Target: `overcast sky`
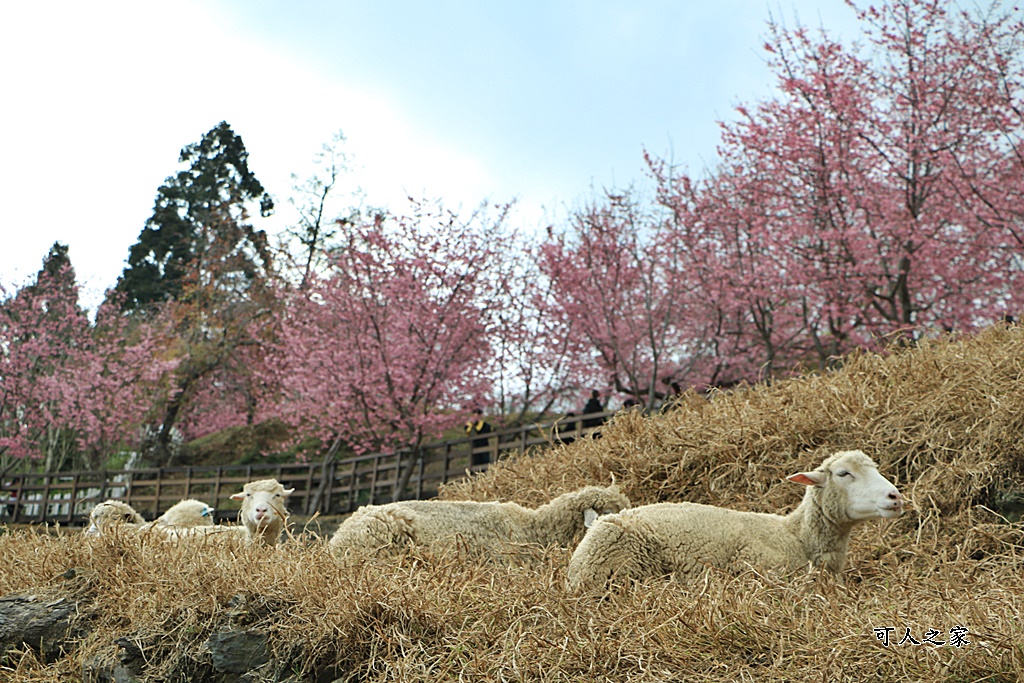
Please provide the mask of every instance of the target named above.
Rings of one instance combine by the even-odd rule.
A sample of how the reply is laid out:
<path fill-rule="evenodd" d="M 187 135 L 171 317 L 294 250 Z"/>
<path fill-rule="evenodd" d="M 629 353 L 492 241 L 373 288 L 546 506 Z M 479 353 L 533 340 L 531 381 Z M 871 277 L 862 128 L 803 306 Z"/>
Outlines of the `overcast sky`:
<path fill-rule="evenodd" d="M 286 202 L 291 193 L 291 175 L 308 176 L 315 153 L 340 129 L 354 164 L 346 185 L 362 187 L 370 204 L 400 210 L 405 196 L 442 198 L 450 208 L 517 199 L 520 209 L 513 219 L 526 229 L 557 221 L 595 189 L 644 183 L 643 149 L 697 171 L 714 164 L 719 120 L 732 118 L 735 105 L 768 97 L 771 85 L 762 48 L 769 13 L 789 25 L 823 26 L 848 40 L 858 35 L 853 13 L 841 0 L 706 0 L 388 1 L 225 0 L 160 2 L 3 2 L 0 12 L 0 283 L 20 284 L 35 273 L 53 241 L 65 242 L 90 304 L 115 281 L 152 208 L 158 186 L 178 170 L 178 152 L 224 119 L 244 141 L 254 173 L 279 203 L 276 217 L 259 226 L 274 232 L 293 219 Z"/>

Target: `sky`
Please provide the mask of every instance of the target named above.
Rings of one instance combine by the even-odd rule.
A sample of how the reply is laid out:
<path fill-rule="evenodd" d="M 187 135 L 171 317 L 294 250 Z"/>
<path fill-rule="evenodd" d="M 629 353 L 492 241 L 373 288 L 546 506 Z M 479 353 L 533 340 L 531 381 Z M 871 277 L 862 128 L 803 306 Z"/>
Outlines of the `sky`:
<path fill-rule="evenodd" d="M 0 2 L 0 283 L 10 289 L 33 277 L 53 242 L 66 243 L 89 307 L 115 282 L 152 209 L 158 186 L 180 170 L 179 151 L 225 120 L 247 145 L 250 168 L 278 203 L 275 215 L 252 223 L 273 234 L 294 223 L 292 177 L 309 178 L 315 154 L 341 130 L 351 170 L 341 181 L 343 193 L 359 189 L 364 203 L 402 213 L 407 197 L 441 199 L 448 208 L 469 212 L 482 202 L 517 202 L 511 220 L 524 231 L 560 223 L 571 209 L 604 189 L 649 186 L 643 159 L 644 150 L 697 174 L 714 166 L 720 121 L 733 119 L 736 106 L 770 97 L 773 85 L 763 49 L 770 15 L 788 26 L 822 27 L 848 41 L 860 34 L 853 12 L 842 0 L 792 0 L 770 4 L 756 0 L 512 0 L 221 0 L 160 2 L 55 0 L 55 2 Z"/>

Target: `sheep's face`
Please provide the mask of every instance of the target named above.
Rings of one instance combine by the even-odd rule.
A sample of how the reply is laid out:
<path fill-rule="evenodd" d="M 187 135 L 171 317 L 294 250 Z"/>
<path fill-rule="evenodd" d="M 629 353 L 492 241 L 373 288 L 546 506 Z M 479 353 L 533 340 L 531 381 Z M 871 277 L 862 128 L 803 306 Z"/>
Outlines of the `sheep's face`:
<path fill-rule="evenodd" d="M 877 465 L 861 451 L 848 451 L 834 454 L 814 471 L 798 473 L 787 477 L 790 481 L 823 489 L 823 497 L 835 502 L 834 506 L 823 503 L 823 507 L 832 507 L 836 513 L 840 507 L 850 521 L 860 521 L 879 518 L 897 518 L 904 512 L 904 501 L 896 487 L 878 472 Z"/>
<path fill-rule="evenodd" d="M 235 500 L 242 501 L 240 519 L 248 526 L 258 529 L 265 528 L 279 521 L 283 522 L 287 519 L 286 499 L 295 489 L 285 489 L 275 480 L 266 480 L 259 482 L 251 482 L 245 486 L 242 492 L 231 496 Z"/>
<path fill-rule="evenodd" d="M 589 506 L 583 510 L 584 527 L 589 528 L 600 516 L 617 513 L 631 506 L 630 502 L 627 497 L 620 492 L 616 485 L 607 488 L 589 487 L 582 492 L 588 499 Z"/>

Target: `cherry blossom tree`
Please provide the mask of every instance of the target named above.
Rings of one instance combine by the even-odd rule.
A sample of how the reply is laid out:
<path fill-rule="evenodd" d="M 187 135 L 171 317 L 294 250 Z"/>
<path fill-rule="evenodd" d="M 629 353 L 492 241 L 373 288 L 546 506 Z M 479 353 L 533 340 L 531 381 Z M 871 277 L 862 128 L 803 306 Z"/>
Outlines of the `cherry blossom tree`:
<path fill-rule="evenodd" d="M 174 364 L 159 359 L 159 335 L 153 334 L 148 326 L 129 327 L 129 321 L 119 314 L 117 305 L 102 305 L 93 324 L 78 303 L 78 287 L 64 245 L 55 244 L 36 280 L 0 302 L 0 449 L 6 457 L 41 459 L 46 470 L 56 470 L 76 458 L 76 465 L 102 467 L 111 450 L 138 446 L 139 429 L 145 420 L 149 401 L 148 392 Z"/>
<path fill-rule="evenodd" d="M 368 223 L 340 223 L 329 271 L 310 277 L 304 290 L 286 291 L 278 320 L 277 343 L 263 366 L 263 384 L 278 388 L 275 396 L 264 404 L 264 413 L 278 415 L 302 431 L 334 445 L 332 453 L 343 443 L 356 451 L 408 449 L 411 455 L 396 491 L 402 492 L 421 444 L 463 421 L 468 412 L 487 398 L 492 388 L 485 370 L 492 352 L 487 333 L 493 314 L 490 304 L 495 282 L 486 275 L 496 266 L 502 246 L 500 230 L 505 214 L 502 208 L 494 219 L 477 212 L 466 221 L 435 204 L 414 203 L 408 216 L 380 216 Z"/>
<path fill-rule="evenodd" d="M 581 368 L 598 369 L 605 388 L 634 396 L 651 407 L 665 398 L 673 382 L 701 382 L 708 354 L 709 321 L 700 309 L 700 293 L 691 288 L 681 248 L 670 222 L 653 211 L 646 212 L 630 193 L 608 193 L 603 201 L 590 204 L 574 214 L 568 229 L 562 232 L 551 231 L 541 248 L 541 269 L 554 285 L 554 293 L 544 313 L 554 318 L 563 318 L 572 335 L 567 352 L 575 356 Z"/>
<path fill-rule="evenodd" d="M 695 182 L 654 159 L 651 165 L 659 184 L 659 202 L 673 210 L 681 241 L 690 241 L 691 266 L 725 324 L 715 333 L 718 343 L 729 338 L 733 356 L 753 353 L 770 368 L 796 367 L 813 360 L 819 366 L 856 346 L 873 346 L 895 334 L 917 336 L 930 330 L 971 329 L 1016 309 L 1020 275 L 1018 230 L 1021 181 L 1021 23 L 996 2 L 983 12 L 955 12 L 943 0 L 894 0 L 858 11 L 864 27 L 864 42 L 848 48 L 826 34 L 772 24 L 767 50 L 779 84 L 776 97 L 738 110 L 740 121 L 723 126 L 720 167 L 707 178 Z M 704 253 L 707 257 L 694 265 L 692 255 Z"/>
<path fill-rule="evenodd" d="M 488 333 L 492 349 L 487 371 L 493 388 L 491 400 L 495 414 L 502 417 L 506 427 L 541 418 L 575 404 L 582 391 L 593 383 L 592 368 L 582 366 L 570 328 L 571 322 L 566 316 L 549 314 L 560 307 L 554 284 L 538 266 L 541 260 L 538 245 L 523 242 L 513 237 L 492 270 L 486 274 L 491 281 L 494 294 L 489 306 L 490 318 Z"/>

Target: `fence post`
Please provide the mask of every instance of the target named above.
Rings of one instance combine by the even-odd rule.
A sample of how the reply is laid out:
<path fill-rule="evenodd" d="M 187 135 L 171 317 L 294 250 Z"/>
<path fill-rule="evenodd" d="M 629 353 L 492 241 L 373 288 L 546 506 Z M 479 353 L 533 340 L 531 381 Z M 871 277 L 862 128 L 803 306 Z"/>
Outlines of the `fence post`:
<path fill-rule="evenodd" d="M 12 521 L 18 522 L 24 506 L 24 476 L 18 478 L 16 493 L 16 499 L 14 503 L 14 507 L 12 517 Z"/>
<path fill-rule="evenodd" d="M 44 523 L 48 514 L 49 493 L 51 476 L 48 474 L 43 475 L 43 490 L 40 505 L 40 509 L 38 521 Z"/>
<path fill-rule="evenodd" d="M 423 498 L 423 484 L 425 465 L 424 449 L 421 449 L 418 458 L 417 486 L 416 487 L 416 499 L 419 500 Z"/>
<path fill-rule="evenodd" d="M 306 515 L 315 514 L 316 510 L 311 510 L 310 506 L 313 499 L 313 475 L 314 467 L 319 466 L 313 463 L 309 463 L 305 492 L 304 510 Z M 322 475 L 323 473 L 323 468 L 321 467 Z"/>
<path fill-rule="evenodd" d="M 214 472 L 214 477 L 213 494 L 212 507 L 216 508 L 219 507 L 220 499 L 221 481 L 223 466 L 217 466 Z"/>
<path fill-rule="evenodd" d="M 324 491 L 324 498 L 321 502 L 321 507 L 325 514 L 330 514 L 334 480 L 336 469 L 336 461 L 332 460 L 327 471 L 327 482 Z"/>
<path fill-rule="evenodd" d="M 369 504 L 372 505 L 375 503 L 376 491 L 376 486 L 381 455 L 377 454 L 374 459 L 374 467 L 371 479 L 369 499 Z"/>
<path fill-rule="evenodd" d="M 69 525 L 73 520 L 73 519 L 77 505 L 78 486 L 80 474 L 76 471 L 73 477 L 68 514 L 66 520 Z"/>
<path fill-rule="evenodd" d="M 348 494 L 347 511 L 352 511 L 357 500 L 356 495 L 357 469 L 357 463 L 354 459 L 349 462 L 351 466 L 349 478 L 349 485 Z"/>
<path fill-rule="evenodd" d="M 160 499 L 161 495 L 162 477 L 163 469 L 158 469 L 156 473 L 156 480 L 155 493 L 153 507 L 153 513 L 154 519 L 159 516 Z"/>

